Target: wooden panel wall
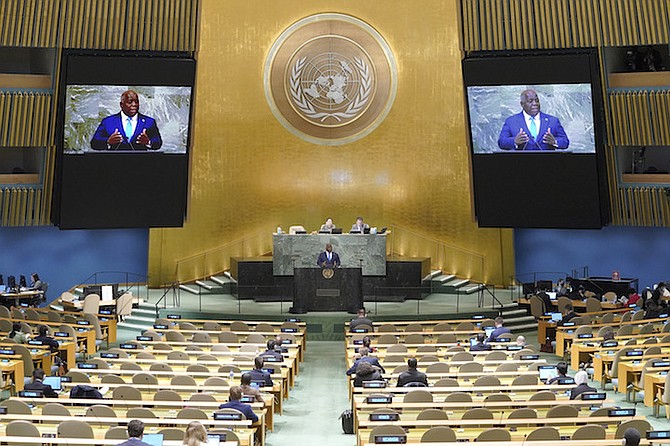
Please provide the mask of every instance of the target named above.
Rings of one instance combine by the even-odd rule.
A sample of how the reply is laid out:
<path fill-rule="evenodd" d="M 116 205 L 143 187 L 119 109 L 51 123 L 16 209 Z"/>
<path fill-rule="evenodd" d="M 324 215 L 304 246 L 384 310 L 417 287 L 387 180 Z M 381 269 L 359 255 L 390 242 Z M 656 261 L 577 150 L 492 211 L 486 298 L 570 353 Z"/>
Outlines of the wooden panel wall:
<path fill-rule="evenodd" d="M 54 73 L 60 73 L 62 49 L 142 50 L 169 52 L 195 52 L 199 4 L 199 0 L 3 0 L 0 4 L 0 55 L 3 47 L 44 48 L 56 51 Z M 31 225 L 49 225 L 56 150 L 55 132 L 58 101 L 54 92 L 58 92 L 58 74 L 51 79 L 50 88 L 0 88 L 0 148 L 46 148 L 41 186 L 14 186 L 0 185 L 0 226 Z"/>

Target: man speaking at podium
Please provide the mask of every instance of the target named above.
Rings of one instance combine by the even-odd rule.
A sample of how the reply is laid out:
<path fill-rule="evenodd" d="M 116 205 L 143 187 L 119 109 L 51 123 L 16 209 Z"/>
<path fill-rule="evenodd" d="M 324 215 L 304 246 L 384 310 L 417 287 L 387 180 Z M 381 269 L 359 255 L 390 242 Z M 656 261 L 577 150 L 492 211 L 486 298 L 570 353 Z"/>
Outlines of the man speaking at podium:
<path fill-rule="evenodd" d="M 321 268 L 336 268 L 340 266 L 340 259 L 337 253 L 332 251 L 332 244 L 328 243 L 325 248 L 325 251 L 321 253 L 318 258 L 317 263 Z"/>
<path fill-rule="evenodd" d="M 565 149 L 569 148 L 569 138 L 557 117 L 540 112 L 540 99 L 534 90 L 529 89 L 523 91 L 520 96 L 521 112 L 507 118 L 499 135 L 498 144 L 501 150 L 511 150 L 544 151 L 548 150 Z"/>

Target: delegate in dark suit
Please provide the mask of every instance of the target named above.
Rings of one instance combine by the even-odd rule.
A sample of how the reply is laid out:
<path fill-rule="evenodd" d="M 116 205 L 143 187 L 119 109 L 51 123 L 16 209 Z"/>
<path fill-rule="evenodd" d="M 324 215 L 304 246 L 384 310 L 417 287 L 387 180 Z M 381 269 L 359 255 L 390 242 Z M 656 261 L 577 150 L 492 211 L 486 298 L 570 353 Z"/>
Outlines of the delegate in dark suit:
<path fill-rule="evenodd" d="M 317 264 L 323 268 L 335 268 L 340 266 L 340 259 L 337 253 L 333 252 L 331 243 L 326 245 L 326 250 L 320 254 L 317 260 Z"/>
<path fill-rule="evenodd" d="M 539 151 L 565 149 L 569 148 L 569 139 L 562 125 L 557 117 L 540 112 L 540 103 L 539 98 L 534 90 L 525 90 L 521 95 L 520 103 L 522 107 L 522 112 L 511 116 L 506 119 L 499 136 L 498 143 L 499 147 L 504 150 L 516 150 Z"/>
<path fill-rule="evenodd" d="M 383 373 L 385 373 L 385 370 L 381 365 L 376 357 L 363 356 L 355 362 L 346 372 L 347 375 L 351 375 L 355 373 L 356 369 L 356 368 L 360 362 L 367 362 L 374 366 L 378 367 L 382 372 Z"/>
<path fill-rule="evenodd" d="M 58 396 L 56 392 L 52 389 L 50 385 L 44 383 L 40 380 L 36 380 L 32 382 L 24 385 L 24 390 L 34 390 L 41 391 L 45 398 L 57 398 Z"/>
<path fill-rule="evenodd" d="M 107 117 L 102 120 L 91 140 L 91 149 L 96 150 L 158 150 L 162 145 L 162 140 L 155 119 L 139 113 L 139 98 L 136 92 L 129 90 L 122 94 L 120 102 L 121 112 Z"/>
<path fill-rule="evenodd" d="M 258 422 L 258 417 L 253 411 L 250 405 L 242 402 L 238 400 L 232 400 L 219 406 L 220 409 L 229 408 L 237 410 L 244 414 L 246 418 L 254 422 Z"/>

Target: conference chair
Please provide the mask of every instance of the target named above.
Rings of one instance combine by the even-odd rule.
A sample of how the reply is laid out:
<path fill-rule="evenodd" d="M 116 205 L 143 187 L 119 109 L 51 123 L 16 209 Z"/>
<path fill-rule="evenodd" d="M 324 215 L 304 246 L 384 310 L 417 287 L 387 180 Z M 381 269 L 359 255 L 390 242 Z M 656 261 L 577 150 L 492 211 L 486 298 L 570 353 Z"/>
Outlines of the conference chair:
<path fill-rule="evenodd" d="M 447 363 L 437 362 L 429 365 L 426 369 L 426 373 L 449 373 L 451 368 L 449 364 Z"/>
<path fill-rule="evenodd" d="M 194 402 L 198 401 L 203 402 L 215 402 L 218 400 L 213 395 L 204 393 L 194 393 L 189 397 L 189 401 L 193 401 Z"/>
<path fill-rule="evenodd" d="M 511 436 L 510 432 L 506 429 L 498 428 L 492 428 L 484 431 L 480 433 L 476 439 L 477 442 L 507 442 L 511 441 Z"/>
<path fill-rule="evenodd" d="M 419 402 L 424 403 L 433 402 L 433 397 L 432 393 L 426 390 L 417 389 L 406 393 L 403 399 L 403 403 L 415 402 Z"/>
<path fill-rule="evenodd" d="M 471 331 L 476 329 L 474 328 L 476 328 L 474 323 L 467 321 L 465 321 L 460 323 L 456 326 L 455 331 Z"/>
<path fill-rule="evenodd" d="M 532 395 L 529 399 L 529 401 L 554 401 L 556 400 L 556 396 L 553 392 L 549 391 L 541 391 Z"/>
<path fill-rule="evenodd" d="M 74 370 L 69 370 L 66 374 L 65 376 L 69 377 L 72 382 L 75 383 L 89 383 L 91 382 L 89 376 L 88 376 L 84 373 Z"/>
<path fill-rule="evenodd" d="M 459 352 L 454 355 L 451 359 L 451 361 L 456 362 L 469 362 L 474 361 L 474 357 L 472 353 L 463 351 L 464 352 Z"/>
<path fill-rule="evenodd" d="M 382 426 L 377 426 L 372 429 L 369 436 L 369 443 L 374 443 L 375 436 L 382 436 L 380 435 L 389 436 L 405 436 L 406 434 L 405 430 L 402 427 L 393 425 L 380 425 Z"/>
<path fill-rule="evenodd" d="M 487 395 L 484 400 L 486 402 L 506 401 L 508 402 L 512 401 L 512 399 L 508 394 L 504 393 L 494 393 Z"/>
<path fill-rule="evenodd" d="M 472 402 L 472 397 L 469 393 L 463 392 L 452 392 L 454 393 L 451 393 L 445 398 L 445 402 L 454 403 Z"/>
<path fill-rule="evenodd" d="M 99 309 L 101 297 L 98 294 L 92 293 L 87 295 L 84 299 L 82 310 L 82 313 L 87 314 L 93 314 L 97 315 L 99 313 Z"/>
<path fill-rule="evenodd" d="M 7 408 L 7 413 L 11 415 L 32 415 L 32 410 L 28 404 L 20 400 L 9 399 L 3 402 L 2 405 Z"/>
<path fill-rule="evenodd" d="M 426 341 L 423 335 L 418 333 L 413 333 L 408 335 L 407 335 L 404 342 L 407 344 L 422 344 Z"/>
<path fill-rule="evenodd" d="M 132 383 L 138 385 L 158 385 L 158 380 L 156 376 L 146 373 L 141 373 L 134 374 L 132 378 Z"/>
<path fill-rule="evenodd" d="M 173 372 L 173 370 L 171 366 L 165 363 L 153 363 L 152 365 L 151 363 L 149 370 L 152 371 Z"/>
<path fill-rule="evenodd" d="M 407 353 L 408 350 L 406 346 L 402 344 L 392 344 L 394 345 L 390 345 L 387 349 L 387 354 L 390 353 Z"/>
<path fill-rule="evenodd" d="M 602 311 L 602 306 L 601 301 L 594 297 L 588 297 L 586 301 L 586 311 L 589 312 L 598 312 Z"/>
<path fill-rule="evenodd" d="M 461 420 L 490 420 L 494 419 L 494 415 L 490 410 L 483 408 L 475 408 L 467 410 L 462 416 Z"/>
<path fill-rule="evenodd" d="M 133 296 L 130 292 L 125 292 L 117 299 L 116 304 L 116 311 L 118 320 L 121 321 L 123 320 L 132 313 L 132 306 Z"/>
<path fill-rule="evenodd" d="M 265 336 L 259 333 L 250 333 L 246 338 L 245 342 L 251 344 L 265 344 L 266 340 Z"/>
<path fill-rule="evenodd" d="M 189 322 L 180 322 L 178 325 L 178 329 L 181 330 L 187 330 L 192 331 L 197 330 L 197 328 L 193 323 Z"/>
<path fill-rule="evenodd" d="M 481 376 L 474 381 L 473 386 L 476 387 L 499 386 L 501 384 L 499 379 L 495 376 L 489 375 L 484 375 L 486 376 Z"/>
<path fill-rule="evenodd" d="M 520 408 L 514 410 L 508 415 L 507 419 L 536 419 L 538 416 L 536 410 L 531 408 Z"/>
<path fill-rule="evenodd" d="M 58 403 L 51 402 L 46 404 L 42 407 L 42 415 L 49 416 L 71 416 L 69 409 L 62 404 Z"/>
<path fill-rule="evenodd" d="M 165 441 L 182 441 L 184 438 L 184 430 L 179 428 L 170 427 L 164 428 L 157 432 L 160 434 L 162 434 Z M 228 435 L 225 439 L 228 440 Z"/>
<path fill-rule="evenodd" d="M 167 358 L 169 360 L 175 360 L 188 361 L 189 359 L 189 355 L 183 351 L 170 351 L 172 352 L 168 353 Z"/>
<path fill-rule="evenodd" d="M 571 440 L 602 440 L 606 439 L 606 429 L 600 425 L 589 424 L 584 426 L 579 427 L 572 435 Z M 607 407 L 606 410 L 610 410 Z"/>
<path fill-rule="evenodd" d="M 459 367 L 459 372 L 461 373 L 474 372 L 474 373 L 483 372 L 483 366 L 481 363 L 477 362 L 469 362 L 464 364 Z"/>
<path fill-rule="evenodd" d="M 209 418 L 203 410 L 195 408 L 184 408 L 179 411 L 176 416 L 177 419 L 205 420 Z"/>
<path fill-rule="evenodd" d="M 544 303 L 542 299 L 535 295 L 530 296 L 530 311 L 532 316 L 537 320 L 541 318 L 547 310 Z"/>
<path fill-rule="evenodd" d="M 456 335 L 452 333 L 444 333 L 440 335 L 439 335 L 437 339 L 437 343 L 444 344 L 452 343 L 456 343 L 457 341 Z"/>
<path fill-rule="evenodd" d="M 460 386 L 457 380 L 453 378 L 444 378 L 440 379 L 434 383 L 434 387 L 460 387 Z"/>
<path fill-rule="evenodd" d="M 218 322 L 212 321 L 205 321 L 203 324 L 203 330 L 206 331 L 221 331 L 222 327 L 221 326 Z M 263 323 L 259 324 L 257 325 L 263 325 L 261 324 Z"/>
<path fill-rule="evenodd" d="M 622 423 L 617 427 L 614 438 L 619 439 L 623 438 L 626 430 L 630 428 L 634 428 L 643 435 L 648 431 L 653 430 L 650 424 L 647 420 L 637 419 L 629 420 Z"/>
<path fill-rule="evenodd" d="M 421 411 L 417 416 L 416 420 L 449 420 L 446 412 L 442 410 L 433 408 L 429 408 Z"/>
<path fill-rule="evenodd" d="M 544 426 L 535 429 L 529 433 L 525 440 L 526 441 L 560 441 L 560 433 L 556 428 L 548 426 Z"/>
<path fill-rule="evenodd" d="M 82 438 L 93 439 L 94 435 L 92 427 L 88 424 L 82 421 L 78 420 L 67 420 L 60 423 L 57 428 L 57 437 L 76 438 Z"/>
<path fill-rule="evenodd" d="M 571 305 L 572 303 L 571 299 L 565 296 L 561 296 L 559 297 L 558 297 L 555 304 L 559 312 L 563 312 L 566 306 L 569 304 Z"/>
<path fill-rule="evenodd" d="M 142 352 L 137 353 L 136 358 L 139 359 L 145 359 L 154 360 L 156 359 L 155 355 L 149 352 L 142 351 Z"/>
<path fill-rule="evenodd" d="M 233 321 L 230 326 L 230 331 L 233 332 L 246 332 L 251 331 L 250 328 L 245 322 L 241 321 Z"/>
<path fill-rule="evenodd" d="M 547 411 L 546 418 L 573 418 L 578 417 L 579 411 L 576 407 L 567 405 L 560 406 L 555 406 L 551 408 Z"/>
<path fill-rule="evenodd" d="M 380 345 L 386 345 L 397 344 L 398 342 L 396 335 L 388 333 L 387 333 L 380 335 L 377 340 L 377 344 Z"/>
<path fill-rule="evenodd" d="M 174 386 L 196 386 L 197 384 L 194 378 L 190 376 L 184 375 L 176 375 L 178 376 L 174 376 L 171 380 L 171 385 Z"/>
<path fill-rule="evenodd" d="M 165 337 L 166 341 L 171 342 L 185 342 L 186 339 L 182 333 L 176 330 L 169 330 L 165 332 Z"/>
<path fill-rule="evenodd" d="M 437 426 L 429 429 L 422 435 L 421 439 L 421 443 L 434 442 L 457 442 L 456 434 L 452 428 L 444 426 Z"/>
<path fill-rule="evenodd" d="M 107 375 L 103 375 L 101 379 L 101 383 L 108 384 L 126 384 L 126 381 L 121 376 L 110 374 L 105 374 Z"/>
<path fill-rule="evenodd" d="M 518 371 L 518 365 L 514 363 L 502 363 L 496 368 L 496 372 L 513 371 Z"/>
<path fill-rule="evenodd" d="M 116 412 L 110 407 L 106 405 L 100 404 L 95 405 L 91 406 L 86 409 L 85 416 L 87 417 L 104 418 L 102 417 L 116 418 L 117 416 Z"/>
<path fill-rule="evenodd" d="M 225 379 L 218 377 L 210 377 L 205 380 L 204 385 L 206 387 L 227 387 L 230 383 Z"/>
<path fill-rule="evenodd" d="M 443 323 L 439 323 L 434 326 L 432 331 L 435 332 L 440 332 L 453 331 L 453 329 L 452 325 L 447 322 L 441 322 Z"/>
<path fill-rule="evenodd" d="M 182 401 L 181 395 L 177 392 L 173 390 L 167 389 L 161 389 L 154 394 L 153 399 L 155 401 Z"/>
<path fill-rule="evenodd" d="M 397 327 L 395 325 L 391 324 L 384 324 L 378 327 L 377 332 L 380 333 L 395 333 L 399 331 Z"/>
<path fill-rule="evenodd" d="M 21 420 L 10 421 L 6 426 L 5 431 L 6 436 L 19 437 L 31 437 L 38 438 L 42 436 L 36 425 L 29 421 Z M 8 442 L 7 446 L 42 446 L 42 442 L 35 443 L 13 442 Z"/>
<path fill-rule="evenodd" d="M 405 327 L 404 331 L 407 332 L 422 332 L 424 331 L 424 327 L 422 324 L 418 323 L 410 323 Z"/>
<path fill-rule="evenodd" d="M 649 334 L 653 333 L 655 329 L 655 325 L 651 323 L 648 323 L 641 327 L 639 334 Z"/>
<path fill-rule="evenodd" d="M 147 408 L 141 408 L 129 408 L 126 413 L 126 418 L 131 419 L 142 419 L 159 418 L 154 412 Z"/>
<path fill-rule="evenodd" d="M 105 434 L 105 439 L 122 440 L 127 440 L 128 438 L 127 427 L 123 426 L 115 426 L 108 429 Z"/>
<path fill-rule="evenodd" d="M 634 349 L 630 347 L 624 347 L 617 352 L 613 361 L 610 369 L 605 371 L 603 379 L 601 380 L 602 388 L 604 389 L 607 382 L 612 382 L 614 390 L 616 392 L 618 388 L 618 366 L 620 361 L 622 357 L 625 357 L 628 352 Z M 623 328 L 627 326 L 621 327 Z"/>

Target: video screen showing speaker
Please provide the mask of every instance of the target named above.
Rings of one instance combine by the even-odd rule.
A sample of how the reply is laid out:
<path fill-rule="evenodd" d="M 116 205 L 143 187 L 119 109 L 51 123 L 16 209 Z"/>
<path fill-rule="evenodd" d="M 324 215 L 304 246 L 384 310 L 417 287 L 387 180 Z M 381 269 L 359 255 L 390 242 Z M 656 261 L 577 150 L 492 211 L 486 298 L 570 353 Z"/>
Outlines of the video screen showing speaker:
<path fill-rule="evenodd" d="M 186 214 L 190 137 L 196 61 L 189 54 L 165 53 L 66 51 L 63 57 L 59 97 L 58 121 L 56 166 L 52 218 L 53 223 L 64 229 L 162 227 L 180 227 Z"/>
<path fill-rule="evenodd" d="M 588 49 L 565 52 L 545 52 L 471 53 L 463 61 L 473 173 L 475 212 L 480 227 L 599 228 L 609 223 L 609 207 L 606 183 L 605 157 L 603 151 L 603 108 L 598 61 L 596 52 Z"/>

